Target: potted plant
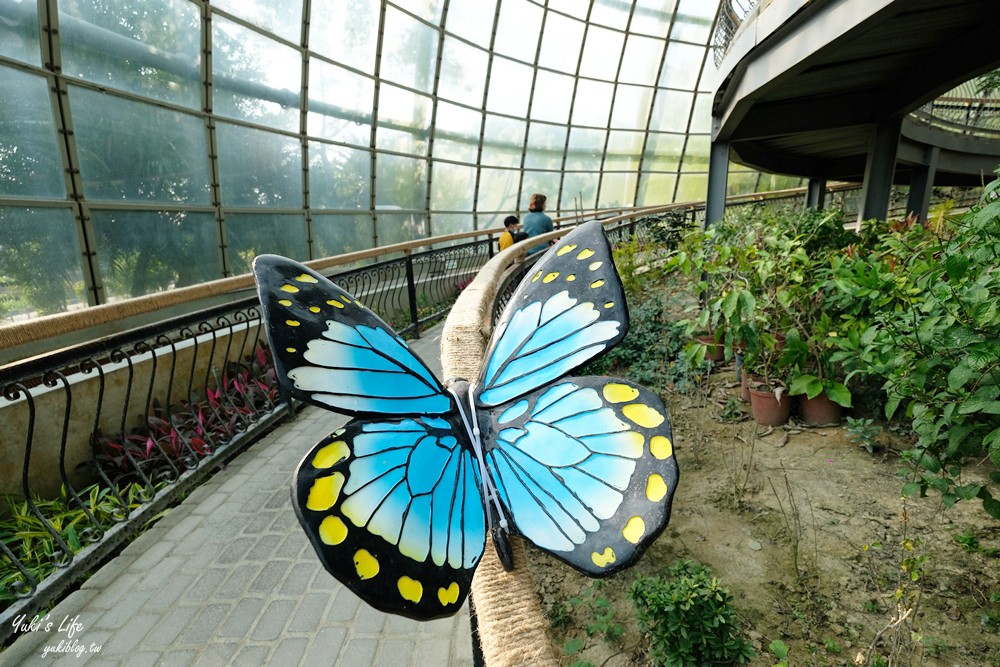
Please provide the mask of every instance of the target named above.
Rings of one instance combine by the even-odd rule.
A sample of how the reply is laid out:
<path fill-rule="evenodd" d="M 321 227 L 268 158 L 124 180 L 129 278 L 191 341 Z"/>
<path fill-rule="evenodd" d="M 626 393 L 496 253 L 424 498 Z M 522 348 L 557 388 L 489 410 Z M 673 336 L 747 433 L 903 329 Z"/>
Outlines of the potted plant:
<path fill-rule="evenodd" d="M 789 388 L 789 394 L 801 396 L 800 405 L 803 422 L 807 424 L 825 424 L 838 423 L 842 416 L 842 409 L 852 407 L 851 393 L 843 382 L 839 381 L 836 366 L 831 359 L 834 350 L 830 342 L 836 338 L 837 331 L 832 330 L 832 323 L 826 312 L 813 319 L 809 334 L 803 341 L 804 358 L 799 360 L 795 365 Z"/>

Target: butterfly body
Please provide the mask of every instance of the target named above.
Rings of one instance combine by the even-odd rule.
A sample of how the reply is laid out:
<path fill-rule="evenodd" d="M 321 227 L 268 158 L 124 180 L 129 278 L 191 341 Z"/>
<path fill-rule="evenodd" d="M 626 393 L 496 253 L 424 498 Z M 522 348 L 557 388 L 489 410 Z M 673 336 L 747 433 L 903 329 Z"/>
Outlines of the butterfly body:
<path fill-rule="evenodd" d="M 666 526 L 678 477 L 666 411 L 656 394 L 621 377 L 567 377 L 568 373 L 618 342 L 629 328 L 623 293 L 601 225 L 590 223 L 574 230 L 549 250 L 515 294 L 498 322 L 479 375 L 473 382 L 454 380 L 441 384 L 385 323 L 333 283 L 300 264 L 275 256 L 260 256 L 253 263 L 279 378 L 295 398 L 354 416 L 351 422 L 316 445 L 296 470 L 292 492 L 294 509 L 325 568 L 377 609 L 423 620 L 453 614 L 463 603 L 490 532 L 504 567 L 513 567 L 508 535 L 518 535 L 590 576 L 605 576 L 633 564 Z"/>

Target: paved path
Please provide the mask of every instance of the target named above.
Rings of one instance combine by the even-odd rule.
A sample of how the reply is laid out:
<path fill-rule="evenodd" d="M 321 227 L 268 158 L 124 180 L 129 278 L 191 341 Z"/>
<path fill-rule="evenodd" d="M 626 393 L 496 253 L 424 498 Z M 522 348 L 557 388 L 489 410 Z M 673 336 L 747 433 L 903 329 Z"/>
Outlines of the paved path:
<path fill-rule="evenodd" d="M 454 617 L 428 623 L 382 614 L 367 606 L 322 569 L 290 506 L 290 482 L 293 469 L 316 441 L 347 421 L 344 417 L 316 408 L 305 408 L 294 422 L 280 426 L 207 482 L 50 612 L 51 629 L 26 633 L 0 655 L 1 665 L 126 666 L 298 665 L 417 667 L 473 664 L 468 607 Z M 440 378 L 440 324 L 410 344 Z"/>

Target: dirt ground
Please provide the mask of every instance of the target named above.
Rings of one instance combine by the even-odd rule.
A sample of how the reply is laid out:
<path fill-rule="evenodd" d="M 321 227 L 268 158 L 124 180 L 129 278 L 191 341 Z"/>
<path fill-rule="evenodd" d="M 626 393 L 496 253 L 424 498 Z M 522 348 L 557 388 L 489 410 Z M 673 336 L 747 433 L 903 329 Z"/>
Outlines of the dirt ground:
<path fill-rule="evenodd" d="M 866 656 L 881 655 L 886 661 L 873 664 L 943 667 L 1000 667 L 1000 528 L 974 500 L 943 511 L 937 497 L 901 499 L 900 492 L 908 466 L 896 454 L 907 446 L 904 438 L 883 431 L 874 454 L 855 444 L 845 428 L 758 427 L 751 419 L 723 421 L 722 415 L 733 416 L 739 393 L 732 367 L 721 367 L 698 396 L 667 396 L 681 474 L 670 525 L 636 567 L 595 584 L 557 561 L 529 548 L 538 594 L 554 625 L 551 636 L 561 648 L 573 637 L 583 641 L 584 649 L 564 656 L 566 665 L 582 660 L 598 666 L 646 665 L 645 642 L 635 622 L 634 608 L 625 594 L 636 573 L 655 575 L 682 557 L 706 564 L 732 593 L 734 607 L 758 654 L 750 665 L 769 667 L 778 662 L 767 648 L 777 638 L 789 646 L 788 665 L 867 665 Z M 594 605 L 566 603 L 582 593 L 584 598 L 608 600 L 626 633 L 618 641 L 587 633 L 586 626 L 596 619 Z M 897 592 L 902 588 L 903 598 L 917 600 L 910 614 L 897 624 Z M 916 581 L 903 574 L 904 559 L 909 559 Z"/>

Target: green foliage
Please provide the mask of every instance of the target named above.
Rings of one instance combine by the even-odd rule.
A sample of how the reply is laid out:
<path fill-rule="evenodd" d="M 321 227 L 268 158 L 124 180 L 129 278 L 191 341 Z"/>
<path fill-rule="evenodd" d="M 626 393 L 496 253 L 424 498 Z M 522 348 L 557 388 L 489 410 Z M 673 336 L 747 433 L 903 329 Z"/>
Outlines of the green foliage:
<path fill-rule="evenodd" d="M 783 641 L 776 639 L 771 642 L 768 646 L 769 651 L 771 652 L 778 661 L 773 667 L 788 667 L 787 657 L 789 653 L 789 649 Z"/>
<path fill-rule="evenodd" d="M 723 587 L 706 566 L 683 559 L 667 569 L 664 576 L 637 577 L 627 593 L 635 606 L 640 625 L 649 638 L 651 664 L 667 667 L 692 667 L 711 664 L 746 663 L 754 656 L 753 647 L 740 636 L 731 594 Z"/>
<path fill-rule="evenodd" d="M 847 417 L 846 422 L 846 429 L 850 435 L 852 442 L 864 448 L 870 453 L 874 453 L 876 446 L 876 440 L 882 429 L 881 425 L 875 424 L 874 419 L 866 418 L 859 418 Z"/>
<path fill-rule="evenodd" d="M 616 620 L 614 607 L 610 599 L 600 592 L 607 582 L 597 580 L 590 583 L 578 595 L 571 598 L 565 603 L 558 604 L 550 616 L 550 622 L 553 627 L 569 628 L 573 623 L 574 619 L 578 619 L 587 638 L 598 638 L 611 644 L 619 644 L 624 636 L 624 626 Z M 563 645 L 563 651 L 570 656 L 581 652 L 588 647 L 587 639 L 576 635 L 568 638 Z M 583 665 L 588 663 L 577 659 L 573 664 Z"/>

